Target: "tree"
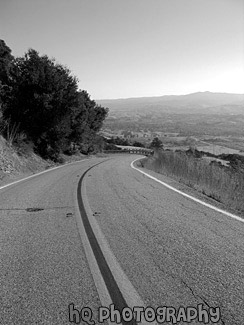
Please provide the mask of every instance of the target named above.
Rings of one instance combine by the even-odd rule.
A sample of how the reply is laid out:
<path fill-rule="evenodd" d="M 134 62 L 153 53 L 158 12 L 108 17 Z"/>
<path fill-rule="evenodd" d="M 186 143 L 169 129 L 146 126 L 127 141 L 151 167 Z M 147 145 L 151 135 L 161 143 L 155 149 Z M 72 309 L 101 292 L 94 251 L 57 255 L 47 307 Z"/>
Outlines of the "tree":
<path fill-rule="evenodd" d="M 86 91 L 78 91 L 78 81 L 76 77 L 72 75 L 69 69 L 61 64 L 57 64 L 55 60 L 50 58 L 46 55 L 41 55 L 33 49 L 29 49 L 27 53 L 22 57 L 17 58 L 13 60 L 13 68 L 11 72 L 10 85 L 10 95 L 4 97 L 4 103 L 3 118 L 9 121 L 10 127 L 18 126 L 19 132 L 24 132 L 29 139 L 33 141 L 38 152 L 45 157 L 52 157 L 56 158 L 61 151 L 68 151 L 70 147 L 80 145 L 87 152 L 93 148 L 101 148 L 101 143 L 100 139 L 96 138 L 96 134 L 100 129 L 104 120 L 109 110 L 98 105 L 92 100 Z"/>
<path fill-rule="evenodd" d="M 161 140 L 157 137 L 155 137 L 152 141 L 149 147 L 153 149 L 158 149 L 163 148 L 163 144 Z"/>
<path fill-rule="evenodd" d="M 90 99 L 89 94 L 84 90 L 78 92 L 78 103 L 77 107 L 72 107 L 71 120 L 71 129 L 70 140 L 78 144 L 82 144 L 82 152 L 88 152 L 93 145 L 92 144 L 98 140 L 96 133 L 99 131 L 102 126 L 102 124 L 108 113 L 108 109 L 97 105 L 95 101 Z"/>
<path fill-rule="evenodd" d="M 0 80 L 2 84 L 9 84 L 10 77 L 10 73 L 13 63 L 14 58 L 11 53 L 11 49 L 8 47 L 4 41 L 0 39 Z"/>
<path fill-rule="evenodd" d="M 70 127 L 70 112 L 72 107 L 77 105 L 78 100 L 77 91 L 77 79 L 71 75 L 69 70 L 65 67 L 48 58 L 46 55 L 40 56 L 37 51 L 30 49 L 24 56 L 15 60 L 15 72 L 12 82 L 12 89 L 11 96 L 8 101 L 4 111 L 4 119 L 10 119 L 12 125 L 18 123 L 20 131 L 24 131 L 38 146 L 42 143 L 46 142 L 53 146 L 58 148 L 63 140 L 71 132 Z"/>
<path fill-rule="evenodd" d="M 11 49 L 7 46 L 4 40 L 0 40 L 0 107 L 1 109 L 2 105 L 6 100 L 6 99 L 9 95 L 11 89 L 10 85 L 11 81 L 11 70 L 13 67 L 13 62 L 14 58 L 11 53 Z"/>
<path fill-rule="evenodd" d="M 136 141 L 133 143 L 133 146 L 137 147 L 141 147 L 145 148 L 145 145 L 143 143 Z"/>

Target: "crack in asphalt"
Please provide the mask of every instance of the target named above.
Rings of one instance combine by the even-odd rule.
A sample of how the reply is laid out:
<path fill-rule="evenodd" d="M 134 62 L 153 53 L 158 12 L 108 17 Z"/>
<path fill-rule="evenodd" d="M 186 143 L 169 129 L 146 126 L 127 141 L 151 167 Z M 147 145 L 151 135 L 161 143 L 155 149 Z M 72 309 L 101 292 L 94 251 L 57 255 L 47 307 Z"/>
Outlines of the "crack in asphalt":
<path fill-rule="evenodd" d="M 195 294 L 194 290 L 181 278 L 179 278 L 180 282 L 184 284 L 190 291 L 195 298 L 200 298 L 204 303 L 205 304 L 210 308 L 210 306 L 206 300 L 204 299 L 206 298 L 204 298 L 198 294 Z"/>
<path fill-rule="evenodd" d="M 37 212 L 45 210 L 42 208 L 32 207 L 34 208 L 27 208 L 26 211 L 29 212 Z"/>
<path fill-rule="evenodd" d="M 210 306 L 210 305 L 204 297 L 196 293 L 195 292 L 193 288 L 189 285 L 181 278 L 166 270 L 162 269 L 160 265 L 157 263 L 154 264 L 161 270 L 159 271 L 161 271 L 169 276 L 175 280 L 180 282 L 181 283 L 190 291 L 194 298 L 198 300 L 199 299 L 209 308 L 215 308 Z M 222 324 L 223 325 L 225 325 L 225 322 L 222 317 L 223 317 L 221 313 L 220 314 L 220 320 Z M 231 312 L 229 310 L 230 315 L 232 315 L 233 316 Z"/>
<path fill-rule="evenodd" d="M 70 206 L 64 206 L 62 207 L 36 207 L 20 208 L 1 208 L 0 211 L 24 211 L 31 212 L 47 210 L 64 209 L 68 208 L 72 209 L 74 207 Z"/>
<path fill-rule="evenodd" d="M 184 286 L 188 288 L 192 294 L 196 299 L 199 298 L 200 298 L 205 305 L 209 308 L 215 308 L 210 306 L 210 305 L 203 296 L 200 295 L 195 293 L 193 289 L 181 278 L 179 278 L 180 282 L 184 284 Z M 221 311 L 220 313 L 220 321 L 221 321 L 223 325 L 225 325 L 225 322 L 222 318 Z M 175 277 L 171 274 L 169 275 L 173 277 L 174 279 Z"/>
<path fill-rule="evenodd" d="M 140 195 L 147 200 L 150 200 L 148 198 L 143 195 Z"/>
<path fill-rule="evenodd" d="M 146 185 L 148 185 L 155 189 L 159 189 L 158 188 L 149 183 Z"/>

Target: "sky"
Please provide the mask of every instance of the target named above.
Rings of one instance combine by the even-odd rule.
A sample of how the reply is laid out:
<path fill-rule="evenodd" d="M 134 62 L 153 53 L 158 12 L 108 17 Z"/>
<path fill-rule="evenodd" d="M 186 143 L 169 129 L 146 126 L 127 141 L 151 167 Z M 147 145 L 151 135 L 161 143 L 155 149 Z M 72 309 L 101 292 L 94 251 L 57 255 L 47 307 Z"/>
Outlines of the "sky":
<path fill-rule="evenodd" d="M 33 48 L 41 54 L 46 54 L 50 57 L 54 57 L 58 62 L 69 67 L 73 74 L 78 77 L 80 89 L 86 89 L 93 99 L 140 97 L 185 94 L 201 91 L 244 93 L 244 0 L 238 0 L 0 0 L 0 36 L 11 49 L 14 56 L 22 56 L 29 48 Z"/>

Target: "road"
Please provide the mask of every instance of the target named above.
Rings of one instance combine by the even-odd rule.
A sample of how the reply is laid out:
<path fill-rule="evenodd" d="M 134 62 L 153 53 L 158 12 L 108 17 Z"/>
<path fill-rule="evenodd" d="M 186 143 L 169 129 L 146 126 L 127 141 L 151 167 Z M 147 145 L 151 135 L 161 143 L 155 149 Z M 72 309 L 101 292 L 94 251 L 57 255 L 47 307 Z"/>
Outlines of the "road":
<path fill-rule="evenodd" d="M 67 316 L 69 303 L 73 303 L 77 306 L 89 306 L 95 313 L 101 304 L 99 289 L 94 281 L 81 232 L 77 224 L 77 188 L 79 180 L 87 169 L 100 162 L 100 164 L 90 169 L 84 178 L 87 201 L 95 222 L 99 226 L 101 243 L 108 243 L 103 248 L 108 260 L 117 263 L 113 270 L 124 295 L 130 301 L 130 288 L 135 289 L 135 296 L 141 298 L 145 306 L 170 306 L 176 308 L 203 304 L 204 308 L 220 307 L 221 318 L 218 324 L 243 325 L 244 319 L 244 262 L 243 258 L 244 246 L 244 223 L 203 206 L 175 192 L 148 178 L 130 167 L 131 161 L 139 156 L 117 155 L 108 160 L 96 158 L 62 167 L 0 190 L 0 243 L 1 257 L 0 272 L 1 290 L 0 323 L 5 325 L 12 324 L 69 324 Z M 164 176 L 157 174 L 158 179 L 165 180 Z M 125 280 L 120 280 L 117 271 Z M 191 324 L 200 324 L 196 320 Z"/>
<path fill-rule="evenodd" d="M 77 198 L 77 187 L 80 176 L 91 165 L 97 163 L 97 159 L 91 159 L 83 162 L 65 166 L 6 188 L 0 191 L 0 247 L 1 251 L 0 274 L 1 299 L 0 310 L 0 323 L 4 325 L 61 324 L 69 324 L 68 319 L 68 306 L 71 302 L 79 306 L 86 305 L 95 310 L 101 304 L 87 262 L 74 215 Z M 26 212 L 27 208 L 38 208 L 42 210 L 34 212 Z M 67 213 L 72 213 L 73 215 L 67 217 Z"/>

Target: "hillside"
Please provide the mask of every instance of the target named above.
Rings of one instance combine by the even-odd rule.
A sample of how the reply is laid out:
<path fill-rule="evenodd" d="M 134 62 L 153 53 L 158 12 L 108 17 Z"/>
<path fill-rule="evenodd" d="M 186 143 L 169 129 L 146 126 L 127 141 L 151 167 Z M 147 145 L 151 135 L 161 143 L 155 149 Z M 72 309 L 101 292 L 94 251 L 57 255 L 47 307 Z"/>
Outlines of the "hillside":
<path fill-rule="evenodd" d="M 21 177 L 30 175 L 34 173 L 45 169 L 52 165 L 51 161 L 46 161 L 39 156 L 34 153 L 31 147 L 26 147 L 22 149 L 10 146 L 6 140 L 0 135 L 0 185 L 6 184 Z"/>
<path fill-rule="evenodd" d="M 63 154 L 59 157 L 63 160 L 58 163 L 55 163 L 49 159 L 46 160 L 42 158 L 34 152 L 31 144 L 22 143 L 18 146 L 14 145 L 10 145 L 0 134 L 0 186 L 39 172 L 52 167 L 62 164 L 84 159 L 87 157 L 81 154 L 82 153 L 77 153 L 71 156 L 68 156 Z"/>
<path fill-rule="evenodd" d="M 183 95 L 177 95 L 154 97 L 131 98 L 123 99 L 96 100 L 97 103 L 103 106 L 108 107 L 111 113 L 128 113 L 132 115 L 136 114 L 155 113 L 180 113 L 193 114 L 197 113 L 204 114 L 244 114 L 244 94 L 215 93 L 209 92 L 198 92 L 193 94 Z"/>

